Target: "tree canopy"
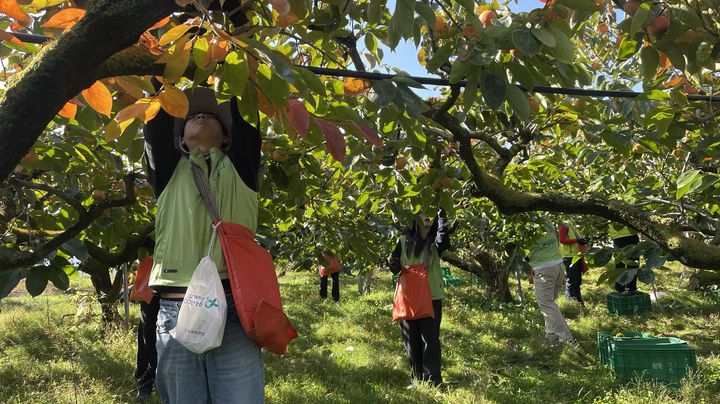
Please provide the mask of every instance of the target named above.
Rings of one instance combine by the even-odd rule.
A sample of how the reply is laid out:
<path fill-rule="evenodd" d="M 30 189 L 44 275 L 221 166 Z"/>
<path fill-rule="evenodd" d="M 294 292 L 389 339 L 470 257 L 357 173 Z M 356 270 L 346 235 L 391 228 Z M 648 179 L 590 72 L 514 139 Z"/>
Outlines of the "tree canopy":
<path fill-rule="evenodd" d="M 720 24 L 718 0 L 555 0 L 539 1 L 531 11 L 516 12 L 512 1 L 397 0 L 392 10 L 380 0 L 161 1 L 155 0 L 8 0 L 0 2 L 2 82 L 0 141 L 0 217 L 5 245 L 0 250 L 0 288 L 10 289 L 25 276 L 30 291 L 41 293 L 49 280 L 61 288 L 75 269 L 70 261 L 79 259 L 81 270 L 99 274 L 118 263 L 134 259 L 152 231 L 154 203 L 141 166 L 143 141 L 138 129 L 161 109 L 183 118 L 188 108 L 182 88 L 211 85 L 222 99 L 239 96 L 241 113 L 264 133 L 259 240 L 277 256 L 303 268 L 311 265 L 323 249 L 334 249 L 360 270 L 382 265 L 396 234 L 409 224 L 413 213 L 445 209 L 461 223 L 456 236 L 463 257 L 494 250 L 499 258 L 507 242 L 522 246 L 538 224 L 534 212 L 581 215 L 584 230 L 602 240 L 610 220 L 622 223 L 646 235 L 654 266 L 671 256 L 694 268 L 720 269 L 717 161 L 720 155 L 716 105 L 687 95 L 715 95 L 719 77 Z M 450 80 L 437 96 L 422 99 L 413 90 L 422 86 L 399 69 L 382 61 L 402 40 L 413 44 L 426 73 Z M 527 92 L 535 86 L 641 91 L 636 98 L 591 97 Z M 396 73 L 392 79 L 372 80 L 316 75 L 305 66 Z M 52 38 L 45 44 L 29 43 L 27 34 Z M 155 75 L 164 85 L 157 93 L 149 81 Z M 598 247 L 598 265 L 608 256 Z"/>

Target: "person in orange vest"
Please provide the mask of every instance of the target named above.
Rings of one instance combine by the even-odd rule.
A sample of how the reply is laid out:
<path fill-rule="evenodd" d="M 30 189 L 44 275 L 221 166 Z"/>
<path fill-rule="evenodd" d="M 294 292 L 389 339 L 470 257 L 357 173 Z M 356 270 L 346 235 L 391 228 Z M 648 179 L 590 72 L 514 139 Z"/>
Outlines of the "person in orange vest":
<path fill-rule="evenodd" d="M 584 261 L 584 256 L 577 259 L 577 255 L 587 252 L 587 240 L 576 228 L 574 224 L 569 221 L 564 221 L 559 228 L 559 235 L 560 249 L 566 271 L 566 298 L 584 304 L 581 294 L 582 275 L 586 266 L 583 265 Z"/>
<path fill-rule="evenodd" d="M 333 281 L 332 290 L 332 297 L 335 303 L 338 303 L 340 298 L 339 291 L 339 275 L 341 268 L 341 262 L 335 255 L 327 251 L 325 251 L 319 265 L 320 285 L 319 294 L 321 299 L 325 300 L 327 297 L 328 281 L 328 277 L 331 277 Z"/>

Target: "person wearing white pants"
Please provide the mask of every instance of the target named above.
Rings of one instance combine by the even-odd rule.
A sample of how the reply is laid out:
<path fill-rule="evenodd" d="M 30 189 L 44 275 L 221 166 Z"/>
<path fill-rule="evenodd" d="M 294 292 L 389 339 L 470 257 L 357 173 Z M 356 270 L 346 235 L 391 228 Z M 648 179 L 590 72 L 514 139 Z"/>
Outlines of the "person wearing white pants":
<path fill-rule="evenodd" d="M 543 314 L 545 326 L 545 340 L 551 343 L 558 341 L 575 345 L 576 342 L 564 317 L 555 302 L 556 298 L 565 287 L 565 277 L 563 261 L 556 232 L 552 224 L 548 222 L 545 226 L 545 233 L 534 240 L 530 248 L 529 258 L 534 276 L 534 287 L 537 304 Z"/>

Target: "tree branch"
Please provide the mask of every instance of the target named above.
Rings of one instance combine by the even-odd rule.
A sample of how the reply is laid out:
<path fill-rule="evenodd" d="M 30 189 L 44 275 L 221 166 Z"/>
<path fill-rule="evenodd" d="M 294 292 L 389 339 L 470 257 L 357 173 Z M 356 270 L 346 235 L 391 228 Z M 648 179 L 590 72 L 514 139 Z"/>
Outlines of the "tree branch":
<path fill-rule="evenodd" d="M 11 181 L 25 188 L 32 189 L 41 190 L 47 192 L 56 196 L 71 206 L 81 215 L 88 213 L 83 206 L 81 202 L 75 199 L 70 195 L 50 186 L 43 184 L 39 184 L 34 182 L 26 181 L 15 178 Z"/>
<path fill-rule="evenodd" d="M 87 73 L 95 71 L 109 58 L 118 52 L 134 44 L 145 30 L 170 13 L 177 6 L 173 0 L 98 0 L 90 3 L 86 15 L 71 29 L 60 36 L 57 40 L 47 44 L 34 56 L 32 61 L 23 71 L 19 73 L 0 98 L 0 147 L 7 156 L 0 161 L 0 180 L 4 180 L 29 150 L 46 127 L 65 103 L 93 83 L 93 76 Z"/>
<path fill-rule="evenodd" d="M 134 190 L 134 181 L 136 177 L 136 173 L 128 173 L 124 179 L 126 195 L 123 199 L 107 200 L 91 205 L 90 208 L 80 213 L 78 220 L 74 225 L 54 237 L 30 253 L 12 257 L 0 257 L 0 266 L 7 268 L 11 268 L 28 267 L 38 262 L 57 249 L 65 243 L 75 237 L 91 225 L 93 221 L 101 215 L 105 210 L 114 207 L 133 205 L 137 199 Z"/>

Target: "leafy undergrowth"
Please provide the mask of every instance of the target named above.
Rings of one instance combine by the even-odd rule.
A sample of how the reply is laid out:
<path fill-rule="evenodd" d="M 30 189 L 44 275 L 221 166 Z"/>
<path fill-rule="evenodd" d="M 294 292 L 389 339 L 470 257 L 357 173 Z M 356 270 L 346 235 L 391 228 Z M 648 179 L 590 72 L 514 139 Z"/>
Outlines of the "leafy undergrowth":
<path fill-rule="evenodd" d="M 443 345 L 443 370 L 447 385 L 438 390 L 423 385 L 408 391 L 409 373 L 400 340 L 400 328 L 389 321 L 392 291 L 388 273 L 378 274 L 372 294 L 357 296 L 354 278 L 342 275 L 341 305 L 318 301 L 316 276 L 305 273 L 288 273 L 281 281 L 286 310 L 302 336 L 292 343 L 289 354 L 282 358 L 266 354 L 268 403 L 349 403 L 376 402 L 469 403 L 490 402 L 555 403 L 559 402 L 632 403 L 715 403 L 720 390 L 719 298 L 714 294 L 677 289 L 679 270 L 659 272 L 658 287 L 665 295 L 650 313 L 634 317 L 614 317 L 607 313 L 604 301 L 609 288 L 593 284 L 599 270 L 592 270 L 583 287 L 587 308 L 559 301 L 581 346 L 579 350 L 548 347 L 543 342 L 542 320 L 527 281 L 523 281 L 525 305 L 488 304 L 481 299 L 482 291 L 467 274 L 460 274 L 462 286 L 449 289 L 444 307 L 441 338 Z M 135 350 L 135 333 L 121 327 L 103 331 L 96 307 L 86 305 L 88 284 L 79 286 L 77 295 L 55 294 L 34 299 L 16 295 L 0 302 L 0 403 L 42 403 L 53 402 L 112 403 L 131 402 L 134 395 L 133 371 Z M 611 371 L 597 363 L 596 331 L 644 331 L 659 335 L 672 335 L 687 340 L 697 351 L 699 371 L 675 390 L 653 383 L 617 384 Z M 136 323 L 138 307 L 131 307 L 132 323 Z"/>

